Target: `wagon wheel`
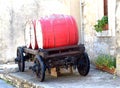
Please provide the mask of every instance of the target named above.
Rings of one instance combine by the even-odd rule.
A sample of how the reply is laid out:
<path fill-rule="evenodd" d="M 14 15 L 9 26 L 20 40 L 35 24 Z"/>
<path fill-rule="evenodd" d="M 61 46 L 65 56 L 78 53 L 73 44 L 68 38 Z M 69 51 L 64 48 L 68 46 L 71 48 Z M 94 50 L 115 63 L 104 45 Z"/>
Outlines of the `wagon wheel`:
<path fill-rule="evenodd" d="M 23 53 L 23 49 L 20 47 L 17 48 L 17 52 L 18 64 L 19 70 L 20 72 L 24 72 L 25 66 L 25 62 Z"/>
<path fill-rule="evenodd" d="M 43 82 L 45 78 L 45 65 L 43 61 L 41 56 L 37 55 L 36 55 L 35 59 L 35 63 L 36 67 L 35 65 L 35 71 L 36 75 L 39 79 L 40 82 Z"/>
<path fill-rule="evenodd" d="M 89 73 L 90 65 L 89 57 L 88 57 L 87 53 L 83 53 L 78 60 L 77 67 L 78 71 L 80 75 L 85 76 Z"/>

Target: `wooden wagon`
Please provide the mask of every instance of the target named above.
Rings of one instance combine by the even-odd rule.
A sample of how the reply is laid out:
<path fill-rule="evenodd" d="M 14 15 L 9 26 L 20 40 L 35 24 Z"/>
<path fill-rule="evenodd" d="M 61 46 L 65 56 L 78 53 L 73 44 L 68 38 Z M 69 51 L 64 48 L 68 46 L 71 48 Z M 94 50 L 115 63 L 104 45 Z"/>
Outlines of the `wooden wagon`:
<path fill-rule="evenodd" d="M 18 47 L 17 50 L 17 58 L 14 60 L 18 62 L 19 71 L 22 72 L 24 72 L 25 68 L 25 61 L 29 60 L 33 60 L 34 61 L 34 65 L 33 65 L 29 68 L 31 69 L 35 72 L 37 77 L 38 77 L 41 82 L 44 81 L 45 77 L 45 73 L 46 69 L 51 73 L 51 68 L 56 68 L 56 72 L 60 73 L 59 72 L 59 69 L 62 68 L 68 68 L 69 66 L 74 68 L 75 69 L 77 68 L 79 73 L 81 74 L 79 75 L 86 76 L 88 74 L 90 67 L 90 63 L 89 58 L 86 52 L 85 53 L 85 48 L 83 44 L 78 45 L 68 46 L 63 47 L 47 49 L 41 49 L 35 50 L 24 47 Z"/>

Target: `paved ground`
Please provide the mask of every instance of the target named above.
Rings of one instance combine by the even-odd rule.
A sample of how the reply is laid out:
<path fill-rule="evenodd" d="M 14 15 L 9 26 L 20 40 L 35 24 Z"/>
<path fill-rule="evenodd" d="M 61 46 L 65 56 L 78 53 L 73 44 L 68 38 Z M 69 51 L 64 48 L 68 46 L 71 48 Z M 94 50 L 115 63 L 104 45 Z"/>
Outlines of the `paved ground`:
<path fill-rule="evenodd" d="M 13 86 L 0 79 L 0 88 L 15 88 Z"/>
<path fill-rule="evenodd" d="M 46 75 L 45 81 L 44 82 L 40 82 L 36 79 L 34 74 L 31 72 L 33 71 L 27 70 L 24 72 L 20 72 L 10 73 L 10 76 L 13 77 L 14 80 L 18 79 L 22 81 L 23 83 L 27 83 L 31 85 L 36 85 L 37 88 L 120 88 L 120 77 L 114 75 L 108 74 L 110 73 L 100 71 L 94 68 L 96 67 L 92 66 L 91 65 L 91 69 L 89 73 L 86 77 L 83 77 L 78 74 L 78 72 L 74 72 L 74 74 L 69 74 L 65 75 L 65 73 L 63 76 L 56 78 L 49 75 Z M 31 87 L 27 87 L 25 88 L 29 88 Z"/>
<path fill-rule="evenodd" d="M 7 84 L 7 81 L 0 79 L 0 88 L 16 88 L 14 87 L 13 86 L 9 84 L 9 81 Z M 8 67 L 8 64 L 3 64 L 5 65 L 0 65 L 0 73 L 2 73 L 6 71 Z M 9 70 L 12 71 L 12 70 L 13 69 Z M 11 67 L 10 65 L 9 67 Z M 15 66 L 15 65 L 14 64 L 14 66 Z M 3 70 L 4 70 L 4 71 L 3 72 Z"/>

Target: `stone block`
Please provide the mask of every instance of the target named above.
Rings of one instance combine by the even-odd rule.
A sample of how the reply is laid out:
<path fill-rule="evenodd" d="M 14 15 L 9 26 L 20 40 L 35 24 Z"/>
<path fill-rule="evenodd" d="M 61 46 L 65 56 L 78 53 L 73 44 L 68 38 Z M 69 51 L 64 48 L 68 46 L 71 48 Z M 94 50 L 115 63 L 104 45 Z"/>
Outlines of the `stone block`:
<path fill-rule="evenodd" d="M 120 38 L 118 38 L 117 41 L 117 46 L 120 47 Z"/>
<path fill-rule="evenodd" d="M 119 75 L 120 77 L 120 55 L 119 53 L 116 57 L 116 69 L 117 75 Z"/>

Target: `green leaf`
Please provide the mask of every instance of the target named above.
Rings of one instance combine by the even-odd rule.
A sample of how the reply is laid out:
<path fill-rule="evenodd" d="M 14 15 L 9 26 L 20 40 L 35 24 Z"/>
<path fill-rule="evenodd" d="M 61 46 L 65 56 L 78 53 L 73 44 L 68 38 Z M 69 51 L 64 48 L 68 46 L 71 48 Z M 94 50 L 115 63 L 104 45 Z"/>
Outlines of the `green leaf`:
<path fill-rule="evenodd" d="M 98 32 L 102 32 L 103 28 L 104 28 L 105 24 L 108 24 L 108 17 L 107 16 L 103 16 L 102 19 L 98 20 L 97 22 L 98 23 L 94 25 L 95 30 Z"/>
<path fill-rule="evenodd" d="M 116 68 L 116 61 L 115 57 L 114 57 L 110 55 L 101 54 L 100 56 L 99 54 L 95 61 L 95 64 L 99 66 L 105 66 L 112 69 L 112 68 Z"/>

